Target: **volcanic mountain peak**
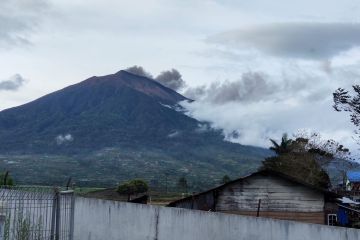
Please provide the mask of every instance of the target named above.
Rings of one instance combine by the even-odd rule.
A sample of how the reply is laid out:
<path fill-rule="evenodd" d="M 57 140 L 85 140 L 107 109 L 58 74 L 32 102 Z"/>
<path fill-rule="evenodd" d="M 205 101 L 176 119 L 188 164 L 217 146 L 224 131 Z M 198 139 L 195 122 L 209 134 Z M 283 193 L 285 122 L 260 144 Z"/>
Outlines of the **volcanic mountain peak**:
<path fill-rule="evenodd" d="M 47 95 L 24 105 L 9 109 L 0 112 L 0 152 L 17 150 L 35 152 L 47 152 L 62 151 L 63 144 L 57 147 L 57 138 L 68 134 L 72 136 L 71 146 L 67 146 L 65 150 L 72 149 L 90 149 L 117 146 L 121 144 L 132 144 L 140 141 L 148 143 L 165 141 L 168 134 L 176 129 L 183 131 L 193 131 L 198 126 L 198 121 L 187 116 L 173 108 L 179 102 L 188 99 L 173 90 L 168 88 L 153 80 L 124 71 L 120 71 L 114 74 L 99 77 L 95 76 L 83 81 Z"/>
<path fill-rule="evenodd" d="M 124 70 L 122 70 L 114 74 L 98 77 L 92 77 L 80 83 L 81 86 L 88 85 L 94 85 L 98 86 L 103 85 L 107 85 L 112 87 L 115 89 L 123 88 L 125 87 L 133 89 L 146 95 L 151 97 L 158 98 L 168 103 L 174 104 L 180 101 L 187 100 L 187 98 L 181 95 L 175 91 L 162 85 L 156 81 L 152 79 L 145 77 L 133 74 Z"/>

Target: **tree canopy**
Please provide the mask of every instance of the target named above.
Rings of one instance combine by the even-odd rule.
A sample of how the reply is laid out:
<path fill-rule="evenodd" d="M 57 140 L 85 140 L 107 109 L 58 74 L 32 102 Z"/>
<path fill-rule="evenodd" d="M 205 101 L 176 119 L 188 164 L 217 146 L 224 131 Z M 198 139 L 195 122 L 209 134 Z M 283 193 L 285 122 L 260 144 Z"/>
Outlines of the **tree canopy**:
<path fill-rule="evenodd" d="M 342 158 L 350 154 L 349 150 L 342 145 L 333 140 L 321 140 L 320 135 L 315 133 L 309 135 L 303 134 L 298 134 L 295 139 L 288 139 L 285 134 L 282 138 L 281 143 L 278 143 L 274 140 L 270 140 L 273 145 L 269 148 L 274 151 L 277 155 L 264 159 L 262 169 L 268 169 L 283 173 L 318 187 L 325 188 L 330 187 L 330 179 L 327 173 L 324 169 L 324 166 L 328 164 L 333 160 L 340 157 Z"/>
<path fill-rule="evenodd" d="M 222 178 L 220 183 L 223 184 L 225 184 L 231 181 L 230 177 L 228 175 L 224 175 L 223 178 Z"/>
<path fill-rule="evenodd" d="M 333 94 L 333 98 L 334 104 L 333 106 L 336 111 L 340 112 L 344 111 L 345 112 L 349 112 L 350 114 L 350 121 L 359 129 L 355 132 L 358 136 L 358 144 L 360 144 L 360 90 L 360 85 L 354 85 L 353 87 L 354 95 L 353 95 L 344 89 L 342 88 L 338 88 Z"/>
<path fill-rule="evenodd" d="M 120 185 L 118 187 L 117 191 L 121 194 L 127 194 L 128 196 L 128 200 L 130 200 L 131 195 L 147 192 L 148 190 L 148 185 L 144 180 L 138 179 L 133 179 L 135 180 L 131 180 Z"/>
<path fill-rule="evenodd" d="M 274 151 L 276 154 L 280 154 L 289 152 L 290 150 L 290 146 L 292 142 L 292 140 L 288 138 L 287 134 L 283 134 L 280 144 L 278 144 L 275 140 L 271 139 L 270 140 L 271 144 L 272 142 L 272 147 L 271 145 L 270 150 Z"/>

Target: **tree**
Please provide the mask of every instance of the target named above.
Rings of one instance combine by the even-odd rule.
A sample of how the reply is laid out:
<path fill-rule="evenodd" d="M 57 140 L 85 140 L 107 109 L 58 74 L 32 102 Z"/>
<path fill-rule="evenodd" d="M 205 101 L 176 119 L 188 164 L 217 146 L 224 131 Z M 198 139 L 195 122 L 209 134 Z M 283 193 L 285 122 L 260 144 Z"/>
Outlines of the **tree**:
<path fill-rule="evenodd" d="M 359 129 L 355 132 L 357 136 L 358 134 L 358 144 L 360 144 L 359 138 L 360 136 L 360 85 L 354 85 L 353 88 L 355 94 L 351 95 L 349 92 L 342 88 L 338 88 L 333 94 L 334 107 L 335 111 L 340 112 L 344 111 L 350 113 L 350 121 Z"/>
<path fill-rule="evenodd" d="M 270 148 L 278 155 L 267 158 L 263 161 L 262 169 L 268 169 L 283 173 L 318 187 L 327 188 L 330 186 L 330 179 L 324 167 L 336 159 L 342 158 L 350 154 L 349 150 L 342 145 L 333 140 L 322 140 L 319 133 L 313 133 L 309 135 L 304 133 L 297 135 L 295 140 L 290 140 L 283 138 L 282 142 L 287 142 L 286 151 L 283 150 L 284 148 L 275 147 L 283 144 L 274 144 L 274 141 L 270 141 L 274 146 Z"/>
<path fill-rule="evenodd" d="M 279 154 L 286 153 L 290 151 L 290 146 L 292 142 L 292 140 L 288 138 L 287 134 L 283 134 L 281 141 L 281 142 L 279 145 L 275 140 L 271 139 L 270 138 L 270 142 L 271 142 L 273 146 L 270 147 L 270 150 L 272 150 L 276 153 Z"/>
<path fill-rule="evenodd" d="M 148 190 L 148 184 L 143 180 L 139 179 L 135 179 L 124 183 L 118 186 L 117 192 L 118 192 L 121 194 L 127 194 L 129 202 L 131 199 L 131 195 L 147 192 Z"/>
<path fill-rule="evenodd" d="M 221 184 L 225 184 L 231 181 L 230 177 L 228 175 L 224 175 L 222 179 L 221 180 Z"/>
<path fill-rule="evenodd" d="M 182 189 L 183 192 L 184 190 L 186 194 L 187 193 L 188 187 L 187 179 L 183 176 L 184 177 L 179 178 L 177 185 L 178 187 Z"/>

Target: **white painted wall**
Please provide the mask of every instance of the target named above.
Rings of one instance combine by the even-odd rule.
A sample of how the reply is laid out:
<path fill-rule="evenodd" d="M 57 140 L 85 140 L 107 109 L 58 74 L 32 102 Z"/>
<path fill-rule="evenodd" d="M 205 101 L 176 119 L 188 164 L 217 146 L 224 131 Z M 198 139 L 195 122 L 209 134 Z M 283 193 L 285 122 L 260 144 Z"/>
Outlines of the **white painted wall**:
<path fill-rule="evenodd" d="M 118 202 L 86 198 L 77 198 L 75 208 L 75 240 L 261 240 L 359 240 L 360 238 L 360 230 L 294 222 L 216 213 L 173 208 L 157 207 L 146 205 Z"/>

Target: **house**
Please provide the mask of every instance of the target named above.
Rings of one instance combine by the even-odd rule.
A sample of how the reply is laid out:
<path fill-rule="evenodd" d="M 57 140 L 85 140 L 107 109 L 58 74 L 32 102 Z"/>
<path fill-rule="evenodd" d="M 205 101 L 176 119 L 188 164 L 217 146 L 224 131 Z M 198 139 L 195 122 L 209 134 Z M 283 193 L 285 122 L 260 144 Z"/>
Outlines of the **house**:
<path fill-rule="evenodd" d="M 337 223 L 337 216 L 338 206 L 336 202 L 339 195 L 329 191 L 315 187 L 307 183 L 281 173 L 267 170 L 263 170 L 252 174 L 242 178 L 237 179 L 210 190 L 181 199 L 170 203 L 167 207 L 174 207 L 237 214 L 242 215 L 266 217 L 278 219 L 291 220 L 303 222 L 334 225 Z"/>
<path fill-rule="evenodd" d="M 359 191 L 360 193 L 360 171 L 348 171 L 346 174 L 346 190 L 349 191 Z"/>

